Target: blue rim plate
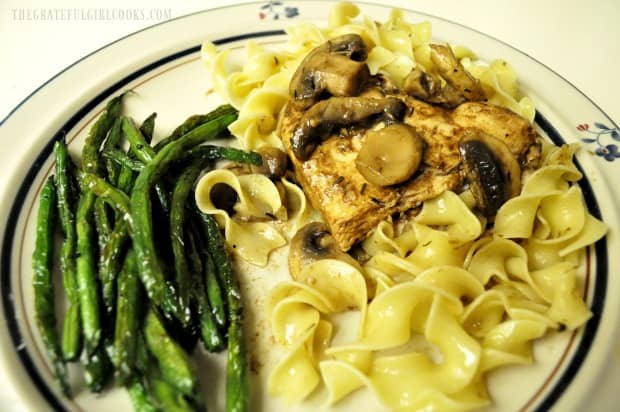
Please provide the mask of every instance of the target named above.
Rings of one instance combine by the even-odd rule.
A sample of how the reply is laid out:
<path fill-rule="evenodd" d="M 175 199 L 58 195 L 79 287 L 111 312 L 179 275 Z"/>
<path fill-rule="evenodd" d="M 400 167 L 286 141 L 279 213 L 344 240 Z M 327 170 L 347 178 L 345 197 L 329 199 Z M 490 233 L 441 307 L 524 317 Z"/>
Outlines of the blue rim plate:
<path fill-rule="evenodd" d="M 58 410 L 108 410 L 113 407 L 129 407 L 128 398 L 118 389 L 98 398 L 82 391 L 73 402 L 60 397 L 40 348 L 40 340 L 33 325 L 30 258 L 38 192 L 53 165 L 51 154 L 54 141 L 66 135 L 72 152 L 77 155 L 85 133 L 109 97 L 129 88 L 137 92 L 129 101 L 129 111 L 138 118 L 154 110 L 159 113 L 156 134 L 163 135 L 188 115 L 210 109 L 217 103 L 217 98 L 208 92 L 209 79 L 198 57 L 200 44 L 207 39 L 240 55 L 246 40 L 251 40 L 274 47 L 284 39 L 283 29 L 301 19 L 322 24 L 327 18 L 326 12 L 333 2 L 278 3 L 252 3 L 196 13 L 159 24 L 121 39 L 80 60 L 40 87 L 4 119 L 0 131 L 0 145 L 11 148 L 10 154 L 0 154 L 0 194 L 3 206 L 0 210 L 0 231 L 2 238 L 0 261 L 0 349 L 2 366 L 11 373 L 11 383 L 29 410 L 52 408 Z M 540 131 L 556 143 L 582 142 L 584 147 L 577 159 L 585 178 L 580 182 L 590 212 L 610 225 L 611 234 L 589 250 L 585 284 L 586 297 L 594 316 L 581 331 L 545 339 L 535 345 L 535 365 L 493 374 L 489 380 L 497 410 L 580 410 L 593 398 L 602 408 L 613 407 L 613 383 L 620 379 L 620 368 L 614 350 L 619 337 L 620 283 L 607 278 L 619 270 L 618 264 L 612 259 L 614 250 L 619 250 L 617 236 L 620 188 L 611 184 L 620 171 L 620 155 L 615 144 L 620 130 L 598 107 L 568 82 L 532 58 L 495 39 L 450 21 L 414 12 L 405 12 L 409 21 L 431 21 L 435 41 L 454 41 L 474 49 L 482 59 L 505 58 L 515 67 L 523 90 L 533 98 L 537 108 L 536 123 Z M 390 9 L 381 5 L 360 3 L 363 12 L 381 20 L 386 18 Z M 267 397 L 257 396 L 256 409 L 275 410 Z M 222 378 L 214 377 L 216 392 L 222 388 Z M 259 376 L 258 389 L 263 387 Z"/>

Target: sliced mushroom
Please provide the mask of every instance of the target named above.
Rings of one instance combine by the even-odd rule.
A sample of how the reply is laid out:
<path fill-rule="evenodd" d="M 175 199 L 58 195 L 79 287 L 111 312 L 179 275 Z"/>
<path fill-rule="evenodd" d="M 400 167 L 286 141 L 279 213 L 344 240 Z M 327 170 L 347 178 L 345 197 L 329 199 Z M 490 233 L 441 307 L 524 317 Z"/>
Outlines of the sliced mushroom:
<path fill-rule="evenodd" d="M 431 59 L 440 76 L 450 85 L 456 89 L 467 101 L 477 101 L 484 100 L 485 95 L 479 81 L 472 76 L 462 65 L 448 45 L 431 44 Z"/>
<path fill-rule="evenodd" d="M 447 83 L 443 84 L 441 78 L 435 74 L 427 73 L 419 69 L 413 69 L 405 79 L 403 86 L 406 93 L 425 102 L 442 105 L 446 107 L 455 107 L 464 102 L 465 98 L 458 93 L 454 87 Z"/>
<path fill-rule="evenodd" d="M 363 40 L 360 35 L 353 33 L 349 34 L 345 34 L 331 39 L 319 47 L 321 47 L 328 52 L 345 56 L 352 60 L 360 62 L 365 61 L 367 57 L 367 48 Z"/>
<path fill-rule="evenodd" d="M 425 72 L 419 69 L 413 69 L 405 79 L 403 87 L 407 94 L 429 103 L 442 105 L 449 108 L 453 108 L 466 101 L 481 101 L 486 97 L 479 81 L 466 70 L 455 56 L 450 47 L 445 45 L 431 44 L 431 59 L 434 64 L 437 74 Z"/>
<path fill-rule="evenodd" d="M 288 165 L 288 157 L 285 152 L 275 147 L 265 147 L 255 150 L 262 156 L 262 164 L 258 166 L 245 163 L 232 162 L 224 167 L 230 170 L 238 176 L 250 174 L 262 174 L 272 179 L 282 177 L 286 174 Z"/>
<path fill-rule="evenodd" d="M 371 130 L 367 132 L 355 162 L 357 169 L 369 183 L 380 186 L 388 186 L 404 182 L 410 178 L 418 169 L 422 161 L 424 145 L 423 140 L 413 127 L 402 123 L 396 123 L 377 130 Z"/>
<path fill-rule="evenodd" d="M 228 214 L 232 216 L 235 212 L 234 205 L 238 202 L 239 198 L 237 192 L 230 186 L 224 183 L 216 183 L 212 188 L 210 194 L 209 192 L 210 199 L 214 206 L 219 209 L 225 210 Z"/>
<path fill-rule="evenodd" d="M 302 269 L 315 261 L 323 259 L 336 259 L 344 261 L 356 267 L 359 267 L 358 262 L 349 255 L 341 250 L 336 241 L 332 236 L 326 224 L 319 222 L 312 222 L 299 229 L 292 239 L 290 245 L 289 257 L 288 261 L 290 273 L 294 280 L 299 280 Z"/>
<path fill-rule="evenodd" d="M 365 62 L 367 55 L 367 49 L 361 37 L 356 34 L 347 34 L 331 40 L 311 51 L 301 63 L 294 74 L 290 83 L 290 94 L 296 107 L 305 109 L 313 105 L 322 95 L 327 94 L 334 96 L 357 96 L 370 76 L 370 72 Z"/>
<path fill-rule="evenodd" d="M 348 126 L 365 121 L 382 119 L 388 123 L 401 120 L 405 114 L 406 106 L 401 100 L 392 97 L 379 99 L 375 98 L 355 97 L 333 97 L 316 104 L 303 115 L 292 134 L 291 141 L 292 149 L 298 159 L 304 161 L 308 159 L 319 144 L 333 133 L 334 128 Z"/>
<path fill-rule="evenodd" d="M 251 169 L 253 173 L 258 173 L 263 174 L 271 178 L 278 178 L 283 176 L 286 174 L 288 163 L 288 155 L 283 151 L 274 147 L 265 147 L 257 149 L 257 151 L 262 157 L 262 164 L 258 166 L 251 165 Z"/>
<path fill-rule="evenodd" d="M 504 142 L 488 134 L 471 130 L 463 137 L 459 143 L 460 152 L 464 162 L 465 173 L 469 180 L 470 188 L 475 199 L 477 206 L 486 217 L 493 217 L 505 201 L 519 194 L 521 183 L 521 171 L 518 161 Z"/>

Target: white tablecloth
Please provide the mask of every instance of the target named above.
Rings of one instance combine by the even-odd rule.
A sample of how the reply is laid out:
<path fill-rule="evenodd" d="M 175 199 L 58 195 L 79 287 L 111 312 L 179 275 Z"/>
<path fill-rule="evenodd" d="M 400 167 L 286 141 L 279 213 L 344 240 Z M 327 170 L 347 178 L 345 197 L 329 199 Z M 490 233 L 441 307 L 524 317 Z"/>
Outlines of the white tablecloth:
<path fill-rule="evenodd" d="M 523 51 L 560 74 L 601 107 L 616 123 L 620 122 L 620 84 L 614 80 L 620 70 L 620 0 L 597 0 L 588 2 L 581 0 L 522 0 L 518 1 L 498 0 L 420 0 L 416 1 L 390 0 L 382 3 L 408 8 L 443 17 L 486 33 Z M 81 57 L 127 34 L 159 22 L 158 16 L 173 18 L 204 9 L 241 2 L 233 0 L 186 0 L 174 2 L 159 0 L 110 0 L 94 3 L 76 0 L 1 0 L 0 9 L 0 119 L 4 119 L 14 107 L 48 79 Z M 81 9 L 94 8 L 143 10 L 134 18 L 91 21 L 60 12 L 45 20 L 35 16 L 36 10 L 41 9 Z M 7 412 L 26 411 L 8 384 L 0 386 L 0 409 Z M 0 370 L 0 382 L 7 382 L 6 371 Z M 160 10 L 151 16 L 150 10 Z"/>

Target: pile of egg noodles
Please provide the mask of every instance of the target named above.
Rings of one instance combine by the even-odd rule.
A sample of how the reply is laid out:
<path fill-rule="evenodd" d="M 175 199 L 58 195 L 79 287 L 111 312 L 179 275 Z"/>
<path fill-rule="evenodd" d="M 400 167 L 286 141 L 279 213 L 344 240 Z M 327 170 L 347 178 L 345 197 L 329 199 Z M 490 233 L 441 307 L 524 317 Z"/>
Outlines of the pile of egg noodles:
<path fill-rule="evenodd" d="M 284 281 L 271 291 L 268 310 L 273 337 L 287 352 L 269 375 L 268 392 L 290 403 L 302 402 L 322 386 L 327 389 L 326 405 L 332 405 L 362 387 L 373 392 L 380 403 L 393 410 L 473 410 L 489 404 L 485 375 L 500 366 L 532 363 L 532 342 L 553 330 L 579 328 L 592 316 L 579 289 L 583 274 L 580 268 L 586 248 L 605 235 L 607 227 L 588 212 L 578 183 L 582 175 L 572 162 L 577 145 L 554 146 L 544 143 L 540 168 L 523 176 L 522 193 L 501 206 L 491 230 L 484 219 L 474 213 L 472 194 L 447 192 L 423 205 L 421 212 L 409 223 L 397 229 L 391 221 L 382 222 L 361 246 L 370 258 L 361 266 L 326 258 L 305 267 L 297 280 Z M 275 129 L 279 112 L 288 99 L 289 81 L 305 54 L 330 38 L 346 33 L 359 33 L 369 46 L 368 64 L 372 74 L 383 73 L 398 83 L 418 64 L 430 70 L 430 23 L 408 23 L 399 10 L 393 10 L 387 21 L 378 23 L 368 16 L 360 16 L 358 7 L 350 3 L 340 3 L 331 10 L 326 28 L 304 23 L 288 28 L 288 41 L 281 50 L 272 51 L 250 41 L 247 46 L 247 59 L 241 68 L 228 68 L 229 50 L 218 51 L 210 42 L 203 45 L 202 56 L 213 77 L 214 90 L 240 111 L 238 120 L 229 127 L 243 148 L 283 147 Z M 287 196 L 281 197 L 273 181 L 258 175 L 238 176 L 227 170 L 215 170 L 202 177 L 195 192 L 200 209 L 216 216 L 226 229 L 226 238 L 239 258 L 256 265 L 267 266 L 270 252 L 285 245 L 295 230 L 315 217 L 300 188 L 283 178 Z M 466 68 L 481 81 L 490 102 L 510 109 L 533 122 L 535 110 L 530 99 L 518 92 L 516 74 L 503 59 L 481 64 L 466 47 L 452 47 Z M 238 192 L 237 212 L 246 217 L 272 215 L 289 225 L 236 220 L 210 202 L 211 188 L 223 182 Z M 331 317 L 348 310 L 359 313 L 355 340 L 333 346 L 334 325 Z"/>

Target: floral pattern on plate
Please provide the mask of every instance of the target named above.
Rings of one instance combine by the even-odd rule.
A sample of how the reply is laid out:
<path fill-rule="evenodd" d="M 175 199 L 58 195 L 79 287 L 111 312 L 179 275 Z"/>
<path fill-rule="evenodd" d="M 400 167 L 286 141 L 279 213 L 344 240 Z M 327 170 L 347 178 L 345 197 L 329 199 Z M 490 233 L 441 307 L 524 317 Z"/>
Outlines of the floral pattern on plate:
<path fill-rule="evenodd" d="M 600 122 L 593 122 L 593 129 L 590 129 L 590 125 L 586 123 L 577 125 L 576 129 L 590 137 L 582 137 L 581 140 L 585 143 L 598 145 L 594 151 L 596 155 L 601 157 L 610 162 L 620 157 L 620 152 L 617 144 L 604 142 L 609 142 L 609 137 L 615 141 L 620 141 L 620 130 L 616 127 L 610 127 Z"/>
<path fill-rule="evenodd" d="M 285 6 L 282 1 L 269 1 L 269 2 L 261 6 L 259 13 L 259 18 L 262 20 L 269 18 L 273 20 L 279 20 L 280 18 L 284 18 L 288 19 L 293 18 L 299 15 L 299 11 L 297 7 L 289 6 Z"/>

